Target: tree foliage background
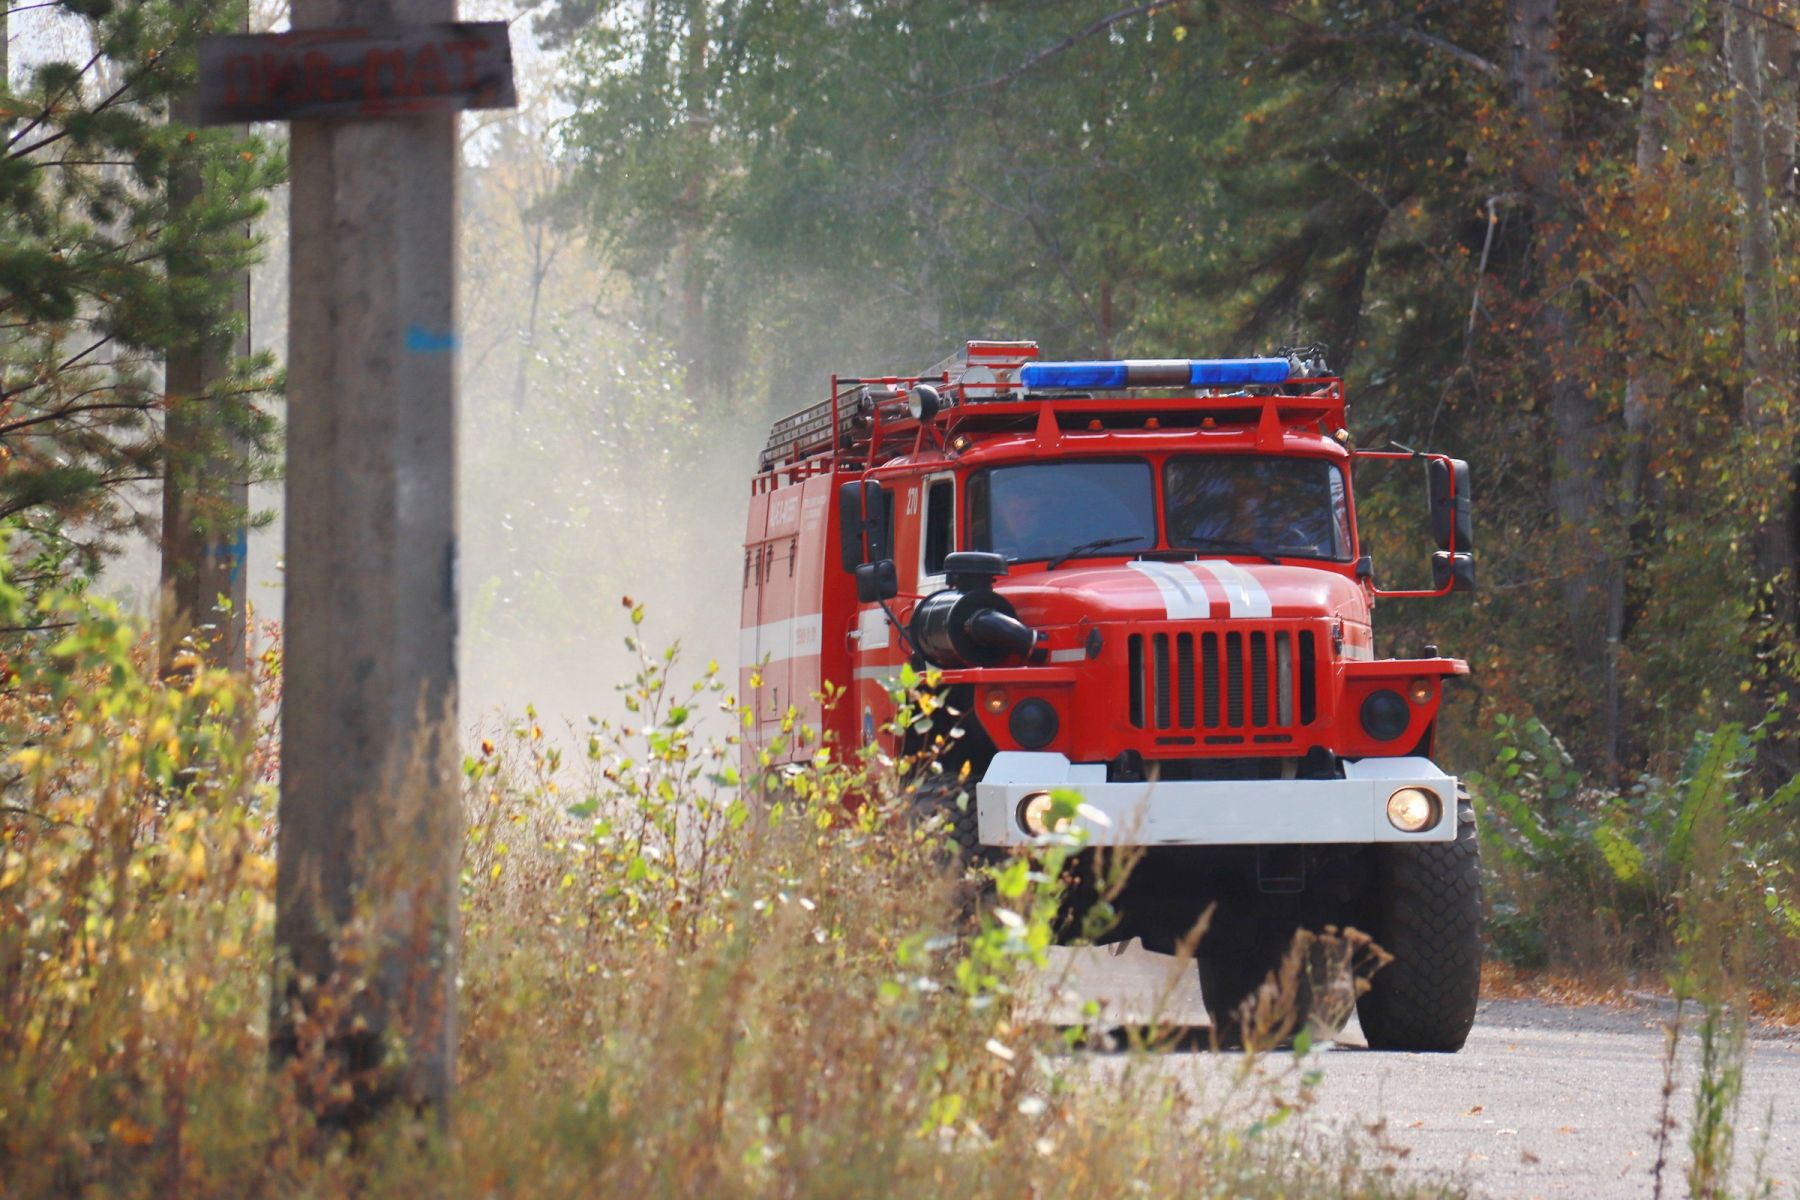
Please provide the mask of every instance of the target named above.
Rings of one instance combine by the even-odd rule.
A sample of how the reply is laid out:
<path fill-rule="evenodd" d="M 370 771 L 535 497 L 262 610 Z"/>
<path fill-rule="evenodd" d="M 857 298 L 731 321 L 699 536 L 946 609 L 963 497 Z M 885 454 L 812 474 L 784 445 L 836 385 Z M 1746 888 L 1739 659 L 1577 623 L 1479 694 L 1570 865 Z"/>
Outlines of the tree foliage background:
<path fill-rule="evenodd" d="M 1434 641 L 1476 666 L 1470 731 L 1502 712 L 1544 718 L 1592 770 L 1628 777 L 1681 753 L 1694 727 L 1791 711 L 1794 664 L 1794 426 L 1796 8 L 1792 0 L 1279 0 L 1168 0 L 1118 8 L 1063 0 L 911 0 L 905 3 L 566 0 L 539 5 L 539 32 L 567 45 L 564 147 L 574 174 L 561 190 L 601 252 L 637 289 L 641 319 L 675 348 L 702 413 L 796 408 L 829 369 L 923 368 L 967 336 L 1036 337 L 1050 356 L 1235 354 L 1321 339 L 1347 374 L 1360 444 L 1452 452 L 1476 463 L 1483 577 L 1479 595 L 1434 606 L 1383 606 L 1384 651 Z M 1416 523 L 1412 477 L 1378 483 L 1363 480 L 1364 525 Z M 1774 736 L 1769 760 L 1792 770 L 1794 745 Z M 1391 581 L 1413 566 L 1389 555 L 1377 565 Z"/>
<path fill-rule="evenodd" d="M 196 130 L 167 118 L 172 99 L 194 84 L 194 41 L 243 11 L 233 0 L 58 0 L 47 4 L 5 4 L 0 41 L 10 51 L 24 21 L 69 36 L 37 39 L 39 53 L 0 74 L 0 434 L 0 517 L 13 524 L 13 556 L 31 561 L 19 579 L 41 585 L 93 572 L 121 534 L 155 532 L 138 489 L 164 472 L 162 363 L 172 350 L 200 343 L 229 346 L 233 334 L 228 278 L 257 257 L 249 226 L 283 171 L 280 159 L 261 140 L 226 130 Z M 267 405 L 272 385 L 268 360 L 244 360 L 201 403 L 201 441 L 241 445 L 258 471 L 276 445 L 276 426 Z M 200 196 L 189 202 L 172 197 L 171 180 L 183 172 L 198 175 Z"/>

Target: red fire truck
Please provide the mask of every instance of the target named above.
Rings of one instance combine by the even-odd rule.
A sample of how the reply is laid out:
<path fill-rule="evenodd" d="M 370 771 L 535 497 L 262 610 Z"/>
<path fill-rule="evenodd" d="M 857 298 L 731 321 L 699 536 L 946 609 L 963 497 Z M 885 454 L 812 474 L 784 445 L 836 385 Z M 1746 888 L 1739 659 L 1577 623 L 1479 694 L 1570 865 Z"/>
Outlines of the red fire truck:
<path fill-rule="evenodd" d="M 1439 455 L 1350 449 L 1343 387 L 1312 350 L 1251 359 L 1043 362 L 1033 342 L 969 342 L 963 351 L 919 376 L 833 377 L 828 398 L 775 423 L 751 490 L 742 598 L 743 693 L 754 705 L 747 752 L 777 745 L 795 762 L 818 751 L 783 733 L 808 724 L 842 754 L 873 743 L 901 760 L 939 744 L 944 771 L 920 775 L 919 804 L 939 810 L 971 855 L 1028 844 L 1045 833 L 1059 788 L 1081 794 L 1080 824 L 1090 845 L 1141 847 L 1109 937 L 1168 952 L 1216 904 L 1197 956 L 1203 997 L 1216 1022 L 1228 1023 L 1302 928 L 1359 927 L 1395 956 L 1356 1005 L 1371 1047 L 1450 1051 L 1461 1047 L 1473 1021 L 1479 983 L 1481 906 L 1474 814 L 1457 780 L 1432 761 L 1442 685 L 1469 668 L 1454 657 L 1375 658 L 1370 620 L 1377 597 L 1439 597 L 1474 586 L 1467 464 Z M 1352 481 L 1359 463 L 1410 458 L 1424 462 L 1434 539 L 1431 590 L 1383 591 L 1358 535 Z M 930 728 L 889 732 L 901 668 L 938 668 L 942 703 Z"/>

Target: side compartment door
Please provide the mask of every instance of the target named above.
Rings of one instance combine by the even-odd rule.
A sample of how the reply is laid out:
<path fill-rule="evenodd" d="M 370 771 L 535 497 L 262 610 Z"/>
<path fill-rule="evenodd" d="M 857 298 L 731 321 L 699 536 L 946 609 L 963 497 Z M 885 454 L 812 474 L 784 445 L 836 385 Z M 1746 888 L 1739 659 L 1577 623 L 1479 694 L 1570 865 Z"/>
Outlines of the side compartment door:
<path fill-rule="evenodd" d="M 770 493 L 752 494 L 747 517 L 740 607 L 739 704 L 751 712 L 751 721 L 742 731 L 742 766 L 747 771 L 756 767 L 758 751 L 763 747 L 762 720 L 768 701 L 764 696 L 759 666 L 763 656 L 762 636 L 763 606 L 764 547 Z"/>
<path fill-rule="evenodd" d="M 810 658 L 811 671 L 801 673 L 804 683 L 808 674 L 816 678 L 822 619 L 816 602 L 809 599 L 801 585 L 799 573 L 803 487 L 790 485 L 774 492 L 769 499 L 767 524 L 761 546 L 761 609 L 758 630 L 758 661 L 762 663 L 762 683 L 756 708 L 759 740 L 764 746 L 787 733 L 782 760 L 794 761 L 806 758 L 813 748 L 801 745 L 796 734 L 799 723 L 805 719 L 810 690 L 795 687 L 795 665 Z M 784 731 L 790 707 L 797 710 L 793 730 Z"/>
<path fill-rule="evenodd" d="M 796 613 L 808 617 L 807 637 L 797 636 L 789 684 L 802 721 L 824 738 L 827 732 L 835 732 L 841 740 L 848 728 L 847 701 L 827 711 L 819 699 L 828 683 L 842 688 L 848 675 L 846 642 L 839 631 L 827 632 L 827 615 L 846 612 L 845 596 L 854 596 L 853 580 L 840 568 L 839 551 L 829 519 L 834 506 L 836 479 L 833 475 L 816 475 L 803 484 L 794 581 Z"/>

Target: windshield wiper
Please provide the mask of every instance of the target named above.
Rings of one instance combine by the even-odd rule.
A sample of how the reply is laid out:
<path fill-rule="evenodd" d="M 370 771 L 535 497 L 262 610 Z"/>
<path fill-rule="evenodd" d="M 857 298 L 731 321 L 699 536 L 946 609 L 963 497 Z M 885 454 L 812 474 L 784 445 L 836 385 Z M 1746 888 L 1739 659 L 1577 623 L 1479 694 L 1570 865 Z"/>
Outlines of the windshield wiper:
<path fill-rule="evenodd" d="M 1078 545 L 1048 560 L 1044 568 L 1047 572 L 1073 558 L 1100 550 L 1146 539 L 1144 535 L 1130 535 L 1099 539 Z"/>
<path fill-rule="evenodd" d="M 1184 548 L 1220 550 L 1226 552 L 1259 557 L 1273 564 L 1279 564 L 1280 558 L 1268 548 L 1234 539 L 1206 536 L 1183 539 L 1182 544 Z"/>

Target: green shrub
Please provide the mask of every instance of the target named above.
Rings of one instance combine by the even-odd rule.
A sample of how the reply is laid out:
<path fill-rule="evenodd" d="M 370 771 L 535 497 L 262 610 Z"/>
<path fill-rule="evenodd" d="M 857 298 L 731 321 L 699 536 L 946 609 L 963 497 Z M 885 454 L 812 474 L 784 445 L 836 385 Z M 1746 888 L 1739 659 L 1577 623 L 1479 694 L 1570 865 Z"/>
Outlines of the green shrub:
<path fill-rule="evenodd" d="M 1800 859 L 1800 778 L 1769 790 L 1758 785 L 1752 768 L 1770 723 L 1748 729 L 1730 724 L 1696 734 L 1674 780 L 1646 777 L 1624 794 L 1585 785 L 1559 741 L 1539 721 L 1497 720 L 1498 751 L 1490 771 L 1470 780 L 1480 810 L 1491 901 L 1490 937 L 1496 953 L 1517 965 L 1619 969 L 1641 966 L 1675 970 L 1685 934 L 1700 908 L 1723 921 L 1722 903 L 1745 941 L 1742 957 L 1751 982 L 1788 991 L 1800 985 L 1800 908 L 1795 907 L 1792 864 Z"/>

